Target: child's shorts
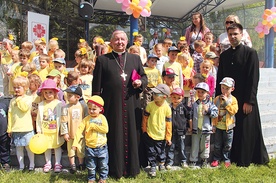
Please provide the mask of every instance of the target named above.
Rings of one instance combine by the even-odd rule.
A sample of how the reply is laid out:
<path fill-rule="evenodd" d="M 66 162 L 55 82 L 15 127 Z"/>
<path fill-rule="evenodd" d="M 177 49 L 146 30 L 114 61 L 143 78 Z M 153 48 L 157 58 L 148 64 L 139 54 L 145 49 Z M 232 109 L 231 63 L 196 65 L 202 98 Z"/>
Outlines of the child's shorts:
<path fill-rule="evenodd" d="M 28 146 L 31 138 L 32 138 L 33 135 L 34 137 L 34 131 L 29 131 L 31 132 L 12 132 L 12 143 L 16 146 Z"/>
<path fill-rule="evenodd" d="M 74 157 L 76 154 L 78 158 L 84 158 L 85 156 L 85 141 L 83 138 L 79 143 L 76 151 L 72 150 L 72 147 L 74 139 L 70 139 L 67 143 L 68 158 L 69 157 Z"/>

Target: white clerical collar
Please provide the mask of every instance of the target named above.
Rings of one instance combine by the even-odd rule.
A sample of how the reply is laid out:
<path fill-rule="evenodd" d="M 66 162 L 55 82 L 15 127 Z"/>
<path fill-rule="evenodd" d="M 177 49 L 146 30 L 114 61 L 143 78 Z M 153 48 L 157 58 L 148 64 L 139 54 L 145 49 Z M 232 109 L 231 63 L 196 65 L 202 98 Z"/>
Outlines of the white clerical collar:
<path fill-rule="evenodd" d="M 121 55 L 126 51 L 120 52 L 118 52 L 113 50 L 113 52 L 118 53 L 116 54 Z"/>

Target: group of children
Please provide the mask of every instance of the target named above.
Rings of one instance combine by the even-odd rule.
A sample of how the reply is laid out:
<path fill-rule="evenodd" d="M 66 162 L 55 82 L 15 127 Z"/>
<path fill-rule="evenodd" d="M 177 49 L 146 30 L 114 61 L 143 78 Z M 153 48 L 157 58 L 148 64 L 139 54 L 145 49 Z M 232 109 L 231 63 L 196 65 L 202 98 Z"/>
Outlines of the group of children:
<path fill-rule="evenodd" d="M 7 126 L 7 133 L 16 147 L 16 152 L 20 171 L 25 169 L 23 149 L 26 148 L 30 163 L 28 168 L 31 172 L 35 169 L 34 154 L 28 147 L 30 139 L 37 133 L 42 133 L 47 137 L 48 145 L 45 154 L 45 164 L 42 171 L 47 172 L 53 169 L 57 173 L 62 171 L 61 159 L 62 151 L 61 147 L 66 140 L 71 173 L 85 169 L 85 164 L 88 171 L 88 180 L 91 182 L 95 181 L 97 169 L 100 174 L 100 182 L 105 182 L 108 175 L 108 151 L 106 133 L 108 133 L 108 125 L 106 118 L 102 115 L 104 102 L 100 96 L 91 96 L 92 71 L 94 67 L 94 58 L 85 40 L 80 40 L 79 47 L 75 54 L 77 66 L 70 72 L 66 71 L 65 53 L 56 46 L 57 41 L 53 38 L 51 49 L 46 55 L 46 45 L 42 39 L 36 44 L 37 54 L 30 53 L 31 47 L 29 42 L 22 43 L 22 49 L 12 54 L 12 65 L 8 70 L 10 82 L 10 89 L 8 94 L 15 96 L 10 102 L 9 107 L 3 104 L 0 115 L 1 123 L 6 120 Z M 137 36 L 135 45 L 130 48 L 129 53 L 138 48 L 140 49 L 135 53 L 140 55 L 148 78 L 148 85 L 141 97 L 143 104 L 144 114 L 142 124 L 143 140 L 147 149 L 147 156 L 150 167 L 150 176 L 156 176 L 156 168 L 157 164 L 160 170 L 169 169 L 174 165 L 175 150 L 178 150 L 181 167 L 188 167 L 188 161 L 191 167 L 197 167 L 199 158 L 198 153 L 204 167 L 207 163 L 210 151 L 210 134 L 215 132 L 214 160 L 210 166 L 217 167 L 221 160 L 225 160 L 225 166 L 230 166 L 230 152 L 235 120 L 234 116 L 238 109 L 236 98 L 230 94 L 234 88 L 234 81 L 230 78 L 225 78 L 220 82 L 223 95 L 212 100 L 214 93 L 215 79 L 215 68 L 213 64 L 218 56 L 212 52 L 207 52 L 204 60 L 196 54 L 204 51 L 202 44 L 195 42 L 195 56 L 191 57 L 186 43 L 180 40 L 176 47 L 170 45 L 170 40 L 165 40 L 163 44 L 159 43 L 154 46 L 154 54 L 150 54 L 145 62 L 145 53 L 141 54 L 141 36 Z M 190 158 L 188 159 L 185 152 L 185 136 L 187 132 L 192 133 L 192 144 Z M 1 163 L 5 168 L 9 169 L 9 152 L 1 158 Z M 0 137 L 6 140 L 0 142 L 4 145 L 9 145 L 8 138 L 4 138 L 5 133 Z M 51 162 L 52 149 L 55 155 L 55 163 Z M 74 162 L 77 155 L 79 166 Z"/>

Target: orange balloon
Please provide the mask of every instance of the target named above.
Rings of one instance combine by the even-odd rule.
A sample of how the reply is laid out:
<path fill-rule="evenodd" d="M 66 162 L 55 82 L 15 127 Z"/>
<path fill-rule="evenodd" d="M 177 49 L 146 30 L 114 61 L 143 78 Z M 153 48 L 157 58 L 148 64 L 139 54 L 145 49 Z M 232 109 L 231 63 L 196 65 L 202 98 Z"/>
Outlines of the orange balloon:
<path fill-rule="evenodd" d="M 264 37 L 264 33 L 262 32 L 258 34 L 259 38 L 263 38 Z"/>
<path fill-rule="evenodd" d="M 276 32 L 276 27 L 274 27 L 274 32 Z"/>
<path fill-rule="evenodd" d="M 136 11 L 133 11 L 133 17 L 135 18 L 139 18 L 140 17 L 140 13 Z"/>
<path fill-rule="evenodd" d="M 272 13 L 273 12 L 269 9 L 265 9 L 264 13 L 268 15 L 271 15 Z"/>
<path fill-rule="evenodd" d="M 266 20 L 269 15 L 264 13 L 263 15 L 263 19 Z"/>
<path fill-rule="evenodd" d="M 271 28 L 273 25 L 273 23 L 271 22 L 269 22 L 265 25 L 269 28 Z"/>
<path fill-rule="evenodd" d="M 129 6 L 131 10 L 132 9 L 134 12 L 137 6 L 134 2 L 131 2 Z"/>
<path fill-rule="evenodd" d="M 137 6 L 136 9 L 137 12 L 139 12 L 139 15 L 142 11 L 144 9 L 140 6 Z"/>

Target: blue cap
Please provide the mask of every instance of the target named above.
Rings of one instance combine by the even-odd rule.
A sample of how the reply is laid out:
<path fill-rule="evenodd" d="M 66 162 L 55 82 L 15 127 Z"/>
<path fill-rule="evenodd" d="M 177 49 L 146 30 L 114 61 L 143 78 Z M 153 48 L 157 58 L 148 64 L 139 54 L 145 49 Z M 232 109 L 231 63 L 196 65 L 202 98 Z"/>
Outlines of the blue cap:
<path fill-rule="evenodd" d="M 180 51 L 177 47 L 173 46 L 171 46 L 170 48 L 169 46 L 168 53 L 171 51 L 173 51 L 180 52 Z"/>
<path fill-rule="evenodd" d="M 153 58 L 157 58 L 155 59 L 160 60 L 158 56 L 154 54 L 150 54 L 149 56 L 148 54 L 148 59 Z"/>

